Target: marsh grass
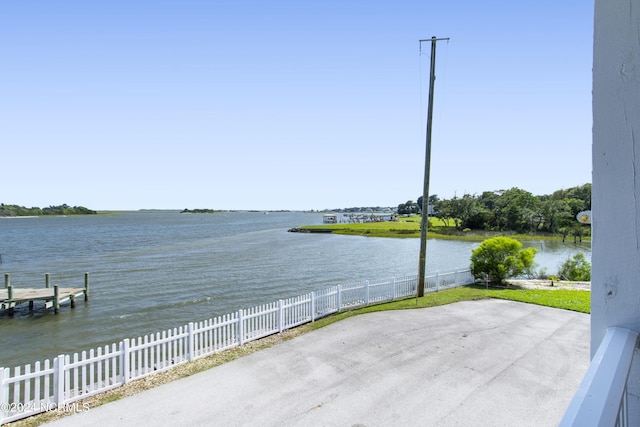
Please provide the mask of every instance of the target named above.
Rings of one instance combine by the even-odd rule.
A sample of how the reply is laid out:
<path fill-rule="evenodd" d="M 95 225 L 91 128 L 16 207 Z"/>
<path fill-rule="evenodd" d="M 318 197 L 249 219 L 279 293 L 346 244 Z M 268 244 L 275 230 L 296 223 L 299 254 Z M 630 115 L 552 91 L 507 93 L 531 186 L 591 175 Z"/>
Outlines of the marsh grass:
<path fill-rule="evenodd" d="M 297 227 L 302 230 L 328 230 L 333 234 L 375 237 L 410 238 L 420 238 L 421 216 L 412 216 L 410 217 L 401 217 L 396 221 L 389 221 L 358 223 L 348 223 L 313 225 L 306 225 Z M 446 225 L 442 220 L 434 217 L 429 218 L 428 238 L 434 238 L 446 240 L 455 240 L 479 242 L 491 237 L 506 236 L 518 240 L 562 240 L 562 235 L 536 234 L 519 234 L 478 230 L 472 230 L 462 231 Z M 584 241 L 589 241 L 589 238 L 583 238 Z"/>

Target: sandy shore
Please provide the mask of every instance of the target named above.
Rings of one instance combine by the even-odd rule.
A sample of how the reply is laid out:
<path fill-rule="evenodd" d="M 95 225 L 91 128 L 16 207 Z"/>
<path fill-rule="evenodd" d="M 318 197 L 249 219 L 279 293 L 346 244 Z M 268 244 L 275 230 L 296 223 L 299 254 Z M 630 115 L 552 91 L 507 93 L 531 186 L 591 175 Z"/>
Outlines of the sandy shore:
<path fill-rule="evenodd" d="M 573 289 L 591 291 L 591 282 L 565 281 L 537 280 L 525 280 L 527 279 L 517 280 L 514 279 L 505 281 L 511 286 L 514 287 L 529 289 L 545 289 L 549 290 L 566 289 Z"/>

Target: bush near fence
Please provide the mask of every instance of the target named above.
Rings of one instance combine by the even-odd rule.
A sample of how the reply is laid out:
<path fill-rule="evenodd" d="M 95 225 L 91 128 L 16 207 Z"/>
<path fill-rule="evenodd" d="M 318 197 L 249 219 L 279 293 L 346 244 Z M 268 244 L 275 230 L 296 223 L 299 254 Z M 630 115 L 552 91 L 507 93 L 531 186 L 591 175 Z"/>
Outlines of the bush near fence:
<path fill-rule="evenodd" d="M 199 322 L 192 322 L 180 327 L 132 339 L 125 339 L 119 343 L 68 355 L 60 355 L 51 360 L 13 368 L 0 368 L 0 424 L 17 420 L 39 413 L 66 407 L 80 400 L 175 366 L 295 327 L 343 310 L 416 296 L 417 275 L 388 280 L 359 282 L 335 286 L 327 289 L 247 309 Z M 425 281 L 425 291 L 430 292 L 474 283 L 474 279 L 469 269 L 428 276 Z"/>

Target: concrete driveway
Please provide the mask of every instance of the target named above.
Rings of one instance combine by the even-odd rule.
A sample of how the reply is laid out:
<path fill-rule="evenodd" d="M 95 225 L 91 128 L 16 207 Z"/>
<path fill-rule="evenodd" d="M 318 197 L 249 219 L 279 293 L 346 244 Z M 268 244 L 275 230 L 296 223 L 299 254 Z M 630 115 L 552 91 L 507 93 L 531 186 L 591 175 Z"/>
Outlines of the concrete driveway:
<path fill-rule="evenodd" d="M 457 303 L 428 309 L 380 312 L 353 317 L 218 367 L 97 408 L 52 422 L 49 426 L 178 426 L 409 426 L 555 426 L 560 420 L 589 365 L 589 315 L 528 304 L 499 300 L 483 300 Z"/>

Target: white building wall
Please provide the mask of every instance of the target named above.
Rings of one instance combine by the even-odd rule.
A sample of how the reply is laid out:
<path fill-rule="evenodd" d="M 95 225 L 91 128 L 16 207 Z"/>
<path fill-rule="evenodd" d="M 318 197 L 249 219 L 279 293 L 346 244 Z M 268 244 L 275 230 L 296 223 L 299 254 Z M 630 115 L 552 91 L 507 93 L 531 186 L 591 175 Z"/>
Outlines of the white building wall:
<path fill-rule="evenodd" d="M 609 326 L 622 326 L 640 331 L 640 25 L 640 0 L 595 0 L 593 87 L 593 166 L 592 223 L 593 231 L 592 254 L 591 333 L 591 351 L 592 357 Z M 628 386 L 631 396 L 630 420 L 640 420 L 640 406 L 638 402 L 640 379 L 639 357 L 637 351 Z"/>
<path fill-rule="evenodd" d="M 640 330 L 640 26 L 640 3 L 636 0 L 595 0 L 593 88 L 593 196 L 592 289 L 592 343 L 596 348 L 609 325 L 627 326 Z"/>

